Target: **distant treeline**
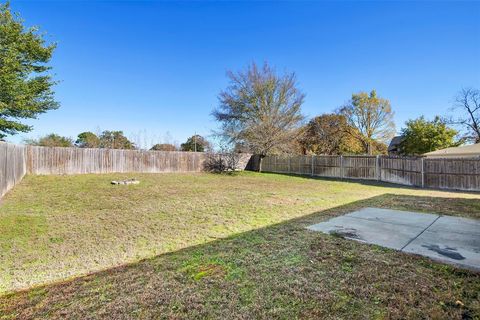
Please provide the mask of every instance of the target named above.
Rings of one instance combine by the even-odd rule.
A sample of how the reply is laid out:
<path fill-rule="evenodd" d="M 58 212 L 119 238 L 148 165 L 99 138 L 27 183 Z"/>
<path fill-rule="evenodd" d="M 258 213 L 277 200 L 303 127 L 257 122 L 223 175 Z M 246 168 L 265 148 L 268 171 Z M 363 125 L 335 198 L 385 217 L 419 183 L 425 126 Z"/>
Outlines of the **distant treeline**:
<path fill-rule="evenodd" d="M 30 139 L 24 140 L 26 144 L 39 146 L 52 147 L 68 147 L 91 148 L 122 149 L 139 149 L 136 145 L 124 135 L 123 131 L 111 131 L 107 130 L 97 134 L 88 131 L 80 133 L 77 137 L 77 139 L 66 137 L 53 133 L 44 136 L 37 139 Z M 178 147 L 171 143 L 162 143 L 154 144 L 149 150 L 164 151 L 190 151 L 203 152 L 211 149 L 211 145 L 209 141 L 200 135 L 193 135 Z"/>

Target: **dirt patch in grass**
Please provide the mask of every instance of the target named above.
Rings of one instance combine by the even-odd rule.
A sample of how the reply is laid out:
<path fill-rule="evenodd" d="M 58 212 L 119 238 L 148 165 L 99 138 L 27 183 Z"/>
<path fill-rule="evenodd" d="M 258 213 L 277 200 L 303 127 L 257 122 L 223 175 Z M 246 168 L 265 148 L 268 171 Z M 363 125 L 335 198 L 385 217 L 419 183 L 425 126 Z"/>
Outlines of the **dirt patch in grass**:
<path fill-rule="evenodd" d="M 63 282 L 0 296 L 0 315 L 5 318 L 71 318 L 76 319 L 99 318 L 125 319 L 138 318 L 234 318 L 238 319 L 307 318 L 337 319 L 428 318 L 474 319 L 480 317 L 480 274 L 437 263 L 428 259 L 309 231 L 305 226 L 363 207 L 379 207 L 459 215 L 480 218 L 480 199 L 477 195 L 412 189 L 392 188 L 386 185 L 365 185 L 353 182 L 328 181 L 290 177 L 246 173 L 235 177 L 208 175 L 146 175 L 138 178 L 146 182 L 123 194 L 97 194 L 103 200 L 95 203 L 94 190 L 81 188 L 82 197 L 63 192 L 70 202 L 63 202 L 58 185 L 50 195 L 60 203 L 31 193 L 36 187 L 37 177 L 30 177 L 5 199 L 0 215 L 13 215 L 27 210 L 28 206 L 21 203 L 28 198 L 32 203 L 30 215 L 44 216 L 47 222 L 46 235 L 32 228 L 25 241 L 45 241 L 45 250 L 39 253 L 37 259 L 57 258 L 48 263 L 37 263 L 32 275 L 45 270 L 66 272 L 70 276 L 81 274 L 83 270 L 95 271 L 95 265 L 84 264 L 65 266 L 67 261 L 89 260 L 95 245 L 104 257 L 100 260 L 102 268 L 128 261 L 131 256 L 154 257 Z M 61 233 L 64 229 L 56 225 L 64 221 L 62 208 L 77 219 L 89 217 L 92 221 L 76 224 L 70 233 Z M 113 176 L 67 177 L 59 183 L 68 184 L 71 179 L 81 181 L 87 187 L 111 180 Z M 77 242 L 77 258 L 63 257 L 53 249 Z M 25 254 L 18 256 L 0 256 L 2 265 L 9 259 L 20 267 Z M 17 280 L 28 274 L 28 269 L 17 268 L 8 270 Z M 276 200 L 280 196 L 304 200 L 294 205 Z M 56 181 L 41 176 L 44 189 Z M 53 210 L 44 210 L 48 203 Z"/>

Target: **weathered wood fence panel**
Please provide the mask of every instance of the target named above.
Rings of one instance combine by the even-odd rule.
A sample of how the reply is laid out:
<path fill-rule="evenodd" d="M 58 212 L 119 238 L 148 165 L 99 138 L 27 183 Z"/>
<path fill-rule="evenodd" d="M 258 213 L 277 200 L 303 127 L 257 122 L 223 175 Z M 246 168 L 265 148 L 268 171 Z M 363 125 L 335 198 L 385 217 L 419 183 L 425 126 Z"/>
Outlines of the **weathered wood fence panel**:
<path fill-rule="evenodd" d="M 322 156 L 268 156 L 262 159 L 262 171 L 267 172 L 287 173 L 326 177 L 355 179 L 384 181 L 398 184 L 429 188 L 459 190 L 480 191 L 480 158 L 437 159 L 382 156 Z"/>
<path fill-rule="evenodd" d="M 343 156 L 342 164 L 343 174 L 343 178 L 362 179 L 366 179 L 368 180 L 377 179 L 377 174 L 376 157 L 368 156 Z"/>
<path fill-rule="evenodd" d="M 37 174 L 70 174 L 140 172 L 148 173 L 169 172 L 198 172 L 203 170 L 206 157 L 204 153 L 184 152 L 150 151 L 130 150 L 100 149 L 70 148 L 27 146 L 28 161 L 27 165 L 28 173 Z"/>
<path fill-rule="evenodd" d="M 3 142 L 0 142 L 0 197 L 2 196 L 17 184 L 23 177 L 26 173 L 26 150 L 25 146 L 12 144 Z"/>
<path fill-rule="evenodd" d="M 381 156 L 380 159 L 380 165 L 381 175 L 380 180 L 383 181 L 395 183 L 405 185 L 417 186 L 422 187 L 422 160 L 419 158 L 407 158 L 391 157 Z"/>
<path fill-rule="evenodd" d="M 461 158 L 455 159 L 440 159 L 437 158 L 433 159 L 424 159 L 425 187 L 434 188 L 447 189 L 472 190 L 480 190 L 480 159 L 465 159 Z"/>
<path fill-rule="evenodd" d="M 342 177 L 341 162 L 341 157 L 329 156 L 312 156 L 313 167 L 312 171 L 312 175 L 324 177 Z"/>
<path fill-rule="evenodd" d="M 294 156 L 290 158 L 287 159 L 287 164 L 288 170 L 295 172 L 299 172 L 299 174 L 310 174 L 311 172 L 312 165 L 311 164 L 311 157 L 301 155 L 299 156 Z"/>

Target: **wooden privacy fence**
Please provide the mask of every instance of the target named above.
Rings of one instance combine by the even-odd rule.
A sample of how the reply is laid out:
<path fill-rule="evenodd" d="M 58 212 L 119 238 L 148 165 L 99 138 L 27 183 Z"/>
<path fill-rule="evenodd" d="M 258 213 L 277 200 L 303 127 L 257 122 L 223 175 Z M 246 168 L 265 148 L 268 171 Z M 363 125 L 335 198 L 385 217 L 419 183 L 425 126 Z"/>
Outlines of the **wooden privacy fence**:
<path fill-rule="evenodd" d="M 196 152 L 145 151 L 136 150 L 101 149 L 47 147 L 27 146 L 27 167 L 28 173 L 35 174 L 75 174 L 98 173 L 115 173 L 138 172 L 150 173 L 169 172 L 195 172 L 202 171 L 206 157 L 204 153 Z"/>
<path fill-rule="evenodd" d="M 245 168 L 267 172 L 290 173 L 324 177 L 375 180 L 420 187 L 463 190 L 480 191 L 480 158 L 439 159 L 417 158 L 405 158 L 382 156 L 267 156 L 259 163 L 260 157 L 243 154 L 239 163 L 239 170 Z M 204 170 L 207 157 L 206 153 L 100 149 L 66 148 L 55 148 L 17 145 L 0 142 L 0 197 L 18 183 L 26 173 L 35 174 L 66 174 L 142 172 L 147 173 L 172 172 L 198 172 Z"/>
<path fill-rule="evenodd" d="M 371 180 L 384 181 L 398 184 L 429 188 L 476 191 L 480 191 L 480 158 L 459 158 L 455 159 L 447 158 L 438 159 L 379 156 L 267 156 L 261 160 L 261 171 L 268 172 L 286 173 L 326 177 Z"/>
<path fill-rule="evenodd" d="M 142 151 L 138 150 L 96 149 L 28 146 L 16 145 L 8 143 L 0 142 L 0 198 L 27 174 L 83 174 L 92 173 L 96 174 L 107 173 L 135 173 L 188 172 L 198 172 L 205 170 L 205 162 L 209 160 L 207 154 L 199 152 Z M 251 166 L 250 160 L 251 154 L 240 154 L 236 168 L 241 170 Z"/>
<path fill-rule="evenodd" d="M 2 196 L 17 184 L 23 177 L 26 173 L 26 148 L 25 146 L 6 143 L 4 142 L 0 142 L 0 197 Z"/>

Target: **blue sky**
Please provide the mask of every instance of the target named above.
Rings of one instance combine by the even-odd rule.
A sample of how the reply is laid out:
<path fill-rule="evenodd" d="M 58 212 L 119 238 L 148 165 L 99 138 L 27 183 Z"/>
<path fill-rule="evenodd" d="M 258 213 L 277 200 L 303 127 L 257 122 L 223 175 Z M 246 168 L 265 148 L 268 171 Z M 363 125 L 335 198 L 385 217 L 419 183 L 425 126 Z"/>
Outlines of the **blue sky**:
<path fill-rule="evenodd" d="M 31 133 L 8 138 L 15 142 L 53 132 L 73 137 L 82 131 L 121 130 L 142 144 L 166 140 L 182 142 L 195 132 L 208 136 L 217 125 L 209 114 L 217 104 L 217 94 L 228 84 L 225 71 L 241 69 L 254 60 L 259 63 L 267 61 L 280 72 L 293 71 L 297 74 L 299 86 L 307 95 L 303 110 L 308 117 L 331 111 L 345 103 L 354 92 L 376 89 L 379 95 L 391 100 L 398 130 L 407 119 L 424 115 L 430 118 L 437 114 L 446 114 L 457 91 L 463 87 L 480 87 L 480 2 L 345 2 L 215 2 L 184 2 L 12 1 L 13 10 L 19 12 L 28 25 L 37 25 L 47 32 L 47 40 L 59 42 L 51 65 L 58 81 L 56 92 L 62 108 L 40 116 L 37 120 L 29 121 L 35 127 Z"/>

